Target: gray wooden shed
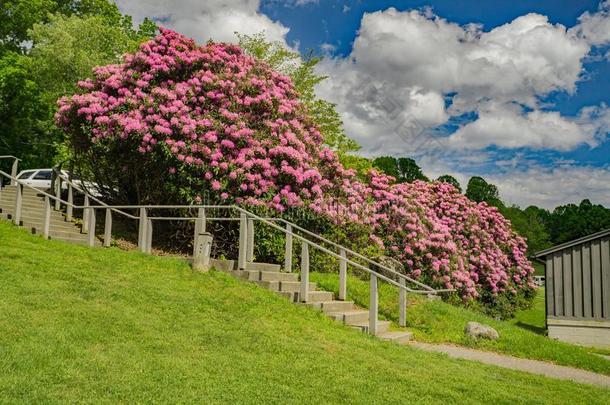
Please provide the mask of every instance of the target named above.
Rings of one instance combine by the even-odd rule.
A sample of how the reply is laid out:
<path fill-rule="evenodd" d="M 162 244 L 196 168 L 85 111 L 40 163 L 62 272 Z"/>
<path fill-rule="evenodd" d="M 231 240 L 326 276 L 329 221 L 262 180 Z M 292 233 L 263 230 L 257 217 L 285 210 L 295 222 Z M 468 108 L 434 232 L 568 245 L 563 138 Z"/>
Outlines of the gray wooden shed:
<path fill-rule="evenodd" d="M 549 337 L 573 343 L 591 346 L 610 348 L 610 229 L 603 231 L 538 252 L 535 257 L 542 260 L 545 264 L 546 304 L 546 318 Z"/>

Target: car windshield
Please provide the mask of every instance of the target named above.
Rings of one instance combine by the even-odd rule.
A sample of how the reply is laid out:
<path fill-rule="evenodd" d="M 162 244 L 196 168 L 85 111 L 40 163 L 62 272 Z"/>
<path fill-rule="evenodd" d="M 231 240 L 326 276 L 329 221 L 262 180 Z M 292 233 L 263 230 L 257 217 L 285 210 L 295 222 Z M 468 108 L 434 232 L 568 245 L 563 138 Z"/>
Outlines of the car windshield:
<path fill-rule="evenodd" d="M 53 173 L 49 170 L 41 170 L 34 176 L 33 180 L 51 180 L 52 174 Z"/>
<path fill-rule="evenodd" d="M 25 179 L 27 179 L 35 172 L 33 171 L 25 171 L 27 172 L 24 172 L 17 178 L 21 180 Z"/>

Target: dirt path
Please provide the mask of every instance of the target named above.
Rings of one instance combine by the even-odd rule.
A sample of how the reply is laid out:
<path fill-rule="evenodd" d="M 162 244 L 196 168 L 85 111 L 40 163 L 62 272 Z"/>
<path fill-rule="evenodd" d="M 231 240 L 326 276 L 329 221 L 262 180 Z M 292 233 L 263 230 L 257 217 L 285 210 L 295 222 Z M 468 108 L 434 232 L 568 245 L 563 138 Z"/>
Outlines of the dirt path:
<path fill-rule="evenodd" d="M 457 346 L 441 344 L 431 344 L 416 342 L 412 342 L 411 346 L 424 350 L 429 351 L 446 353 L 449 357 L 477 361 L 483 363 L 497 366 L 541 375 L 552 378 L 571 380 L 575 382 L 600 386 L 610 388 L 610 377 L 585 370 L 563 366 L 541 361 L 518 358 L 490 352 L 476 350 Z"/>

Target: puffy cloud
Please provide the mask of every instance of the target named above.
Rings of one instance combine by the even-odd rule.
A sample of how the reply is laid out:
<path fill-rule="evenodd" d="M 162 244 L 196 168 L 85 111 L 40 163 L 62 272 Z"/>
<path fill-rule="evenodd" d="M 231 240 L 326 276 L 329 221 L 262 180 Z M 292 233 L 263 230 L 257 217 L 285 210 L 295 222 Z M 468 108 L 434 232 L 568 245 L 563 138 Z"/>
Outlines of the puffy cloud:
<path fill-rule="evenodd" d="M 461 26 L 434 15 L 430 10 L 399 11 L 392 8 L 364 15 L 351 53 L 348 57 L 325 61 L 320 69 L 331 78 L 319 87 L 320 94 L 336 103 L 345 121 L 347 132 L 363 145 L 365 153 L 395 153 L 408 152 L 413 149 L 397 131 L 398 124 L 406 122 L 424 132 L 468 113 L 476 113 L 478 121 L 464 125 L 446 143 L 455 147 L 482 148 L 493 145 L 510 148 L 519 147 L 547 148 L 565 150 L 584 143 L 595 145 L 597 133 L 587 120 L 563 117 L 557 112 L 541 110 L 540 99 L 553 92 L 573 93 L 583 73 L 583 61 L 591 49 L 593 35 L 548 22 L 548 17 L 537 14 L 528 14 L 488 31 L 475 24 Z M 596 14 L 583 14 L 579 23 L 588 27 L 586 32 L 603 33 L 603 23 L 608 20 L 605 6 Z"/>
<path fill-rule="evenodd" d="M 117 4 L 122 11 L 134 17 L 135 21 L 140 21 L 147 17 L 153 18 L 165 26 L 202 42 L 212 39 L 218 41 L 235 42 L 236 38 L 234 33 L 252 34 L 264 31 L 269 39 L 284 42 L 288 29 L 280 23 L 273 21 L 265 15 L 259 12 L 260 0 L 177 0 L 173 1 L 157 0 L 144 0 L 140 1 L 126 0 L 118 0 Z"/>
<path fill-rule="evenodd" d="M 594 203 L 610 207 L 610 194 L 607 187 L 610 183 L 610 167 L 602 168 L 567 165 L 551 168 L 531 167 L 525 170 L 511 172 L 507 174 L 485 177 L 490 181 L 498 186 L 501 195 L 507 203 L 515 203 L 523 207 L 530 205 L 535 205 L 549 209 L 569 203 L 577 204 L 584 199 L 589 199 Z"/>
<path fill-rule="evenodd" d="M 586 12 L 579 17 L 579 24 L 572 28 L 571 32 L 583 39 L 592 45 L 605 45 L 610 43 L 610 0 L 600 3 L 597 13 L 593 13 Z"/>
<path fill-rule="evenodd" d="M 521 107 L 513 105 L 491 103 L 479 109 L 479 115 L 478 119 L 463 126 L 448 138 L 448 145 L 470 148 L 483 148 L 491 144 L 499 147 L 510 148 L 530 147 L 538 149 L 570 150 L 584 143 L 596 146 L 602 135 L 609 128 L 607 120 L 610 115 L 610 110 L 604 105 L 597 107 L 588 107 L 582 110 L 577 118 L 569 119 L 561 116 L 559 112 L 535 110 L 523 114 Z"/>

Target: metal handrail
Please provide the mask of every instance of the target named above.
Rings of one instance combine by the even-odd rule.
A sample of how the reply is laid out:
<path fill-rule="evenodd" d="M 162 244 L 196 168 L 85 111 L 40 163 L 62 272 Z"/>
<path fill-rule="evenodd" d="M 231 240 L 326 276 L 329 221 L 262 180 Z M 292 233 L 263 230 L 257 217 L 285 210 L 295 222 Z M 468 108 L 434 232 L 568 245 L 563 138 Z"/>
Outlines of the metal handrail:
<path fill-rule="evenodd" d="M 264 223 L 269 226 L 295 238 L 321 251 L 379 278 L 396 287 L 405 291 L 418 294 L 435 294 L 455 291 L 455 289 L 442 289 L 436 290 L 431 287 L 410 278 L 336 243 L 328 240 L 282 218 L 268 218 L 262 217 L 236 205 L 113 205 L 109 205 L 83 191 L 69 180 L 60 175 L 62 179 L 70 184 L 78 191 L 85 194 L 99 204 L 98 206 L 89 204 L 81 206 L 61 199 L 61 196 L 56 196 L 31 186 L 0 170 L 0 175 L 4 176 L 21 185 L 33 190 L 49 199 L 77 209 L 104 209 L 111 210 L 132 219 L 139 219 L 141 218 L 127 213 L 120 209 L 219 209 L 236 210 L 246 216 Z M 284 227 L 277 225 L 274 221 L 280 221 L 293 227 L 300 231 L 332 245 L 381 268 L 408 281 L 427 289 L 425 290 L 416 290 L 401 284 L 382 274 L 347 257 L 334 252 Z M 183 218 L 182 220 L 198 221 L 198 217 Z M 146 219 L 152 221 L 157 217 L 151 217 Z M 160 217 L 160 220 L 173 219 Z"/>

